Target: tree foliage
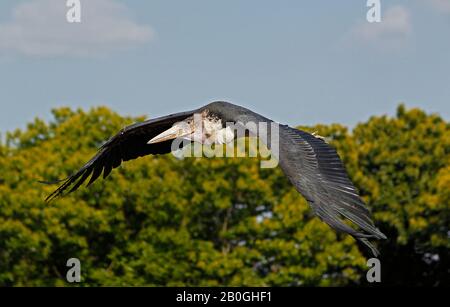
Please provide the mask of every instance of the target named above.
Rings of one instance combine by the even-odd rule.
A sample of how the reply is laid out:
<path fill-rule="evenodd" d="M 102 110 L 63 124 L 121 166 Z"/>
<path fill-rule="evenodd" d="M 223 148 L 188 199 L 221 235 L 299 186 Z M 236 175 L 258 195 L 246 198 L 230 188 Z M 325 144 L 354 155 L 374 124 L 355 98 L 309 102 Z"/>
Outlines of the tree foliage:
<path fill-rule="evenodd" d="M 103 106 L 86 111 L 63 108 L 53 110 L 54 119 L 48 123 L 38 119 L 28 125 L 26 129 L 7 133 L 5 142 L 0 145 L 0 285 L 65 285 L 66 260 L 73 257 L 79 258 L 82 266 L 82 285 L 273 286 L 302 285 L 348 285 L 365 284 L 366 252 L 349 236 L 337 234 L 313 215 L 306 202 L 287 181 L 279 169 L 261 169 L 257 158 L 187 158 L 180 161 L 171 155 L 146 157 L 125 163 L 108 178 L 48 204 L 43 200 L 55 187 L 40 184 L 37 180 L 51 180 L 67 176 L 90 158 L 104 141 L 125 125 L 144 118 L 124 118 Z M 356 126 L 352 132 L 337 124 L 303 128 L 327 137 L 340 154 L 352 179 L 373 213 L 376 224 L 390 239 L 380 243 L 383 282 L 391 284 L 449 284 L 450 125 L 437 115 L 399 106 L 395 117 L 374 117 Z"/>

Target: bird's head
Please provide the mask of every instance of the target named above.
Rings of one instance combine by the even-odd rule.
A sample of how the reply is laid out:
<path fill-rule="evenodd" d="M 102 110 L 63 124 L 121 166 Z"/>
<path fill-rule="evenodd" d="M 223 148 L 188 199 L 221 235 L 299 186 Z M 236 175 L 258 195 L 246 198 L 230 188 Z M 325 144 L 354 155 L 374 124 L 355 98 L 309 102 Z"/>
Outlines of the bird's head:
<path fill-rule="evenodd" d="M 204 144 L 225 144 L 234 140 L 235 135 L 232 129 L 224 126 L 222 119 L 207 109 L 205 109 L 189 117 L 182 121 L 176 123 L 170 128 L 154 137 L 148 141 L 148 144 L 153 144 L 176 139 L 179 138 Z"/>

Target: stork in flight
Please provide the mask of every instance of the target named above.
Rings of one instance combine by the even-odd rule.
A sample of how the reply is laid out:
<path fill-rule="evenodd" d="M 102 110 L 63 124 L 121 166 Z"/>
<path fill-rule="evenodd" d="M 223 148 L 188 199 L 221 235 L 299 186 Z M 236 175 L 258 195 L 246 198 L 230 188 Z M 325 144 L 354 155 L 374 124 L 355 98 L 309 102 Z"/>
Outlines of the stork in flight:
<path fill-rule="evenodd" d="M 278 158 L 280 166 L 286 176 L 296 189 L 307 201 L 315 214 L 324 222 L 337 231 L 347 233 L 370 248 L 375 257 L 379 254 L 368 238 L 386 239 L 385 235 L 377 229 L 371 219 L 369 210 L 359 196 L 356 189 L 350 180 L 335 149 L 326 143 L 321 137 L 284 125 L 279 125 L 278 134 Z M 91 176 L 87 186 L 91 185 L 103 172 L 103 178 L 107 177 L 113 169 L 118 167 L 122 162 L 151 154 L 165 154 L 171 152 L 173 139 L 179 138 L 204 144 L 223 144 L 234 140 L 236 134 L 224 124 L 229 123 L 273 123 L 273 121 L 247 109 L 227 102 L 217 101 L 192 111 L 178 113 L 133 124 L 124 128 L 102 145 L 95 156 L 76 172 L 63 180 L 61 185 L 45 199 L 49 201 L 61 195 L 70 187 L 69 193 L 74 191 Z M 199 126 L 193 118 L 197 116 L 201 118 Z M 346 220 L 352 222 L 358 229 L 347 224 Z M 266 145 L 270 149 L 271 145 L 269 140 Z"/>

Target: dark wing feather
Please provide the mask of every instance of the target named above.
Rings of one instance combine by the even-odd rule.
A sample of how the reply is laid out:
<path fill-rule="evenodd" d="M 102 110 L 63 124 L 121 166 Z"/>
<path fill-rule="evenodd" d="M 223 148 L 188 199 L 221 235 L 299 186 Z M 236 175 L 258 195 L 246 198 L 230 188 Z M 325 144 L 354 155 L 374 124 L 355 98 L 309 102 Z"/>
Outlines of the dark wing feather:
<path fill-rule="evenodd" d="M 116 168 L 121 165 L 122 161 L 126 161 L 150 154 L 164 154 L 170 152 L 171 148 L 171 141 L 169 141 L 153 144 L 146 144 L 150 139 L 171 127 L 175 123 L 193 115 L 195 111 L 190 111 L 170 115 L 134 124 L 126 127 L 102 145 L 97 154 L 75 173 L 63 180 L 57 182 L 63 182 L 57 189 L 46 198 L 46 201 L 50 201 L 55 198 L 61 195 L 70 187 L 69 193 L 74 191 L 92 175 L 88 183 L 88 186 L 94 182 L 103 172 L 103 178 L 105 178 L 111 173 L 112 169 Z"/>
<path fill-rule="evenodd" d="M 369 210 L 359 196 L 357 190 L 349 179 L 344 167 L 335 149 L 321 139 L 303 131 L 280 125 L 280 165 L 286 175 L 299 192 L 305 197 L 315 213 L 326 223 L 336 230 L 347 233 L 351 235 L 368 246 L 374 254 L 378 254 L 375 248 L 366 238 L 373 238 L 386 239 L 385 235 L 375 227 L 371 219 Z M 359 232 L 343 222 L 344 218 L 348 219 L 359 227 Z"/>

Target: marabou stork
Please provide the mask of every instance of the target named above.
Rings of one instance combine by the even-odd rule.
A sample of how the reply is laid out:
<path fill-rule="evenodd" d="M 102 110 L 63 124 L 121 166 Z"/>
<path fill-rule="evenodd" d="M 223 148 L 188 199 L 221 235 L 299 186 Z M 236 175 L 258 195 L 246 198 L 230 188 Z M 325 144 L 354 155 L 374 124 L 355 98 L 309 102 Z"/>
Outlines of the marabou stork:
<path fill-rule="evenodd" d="M 370 248 L 375 257 L 379 253 L 368 240 L 369 238 L 386 239 L 385 235 L 377 229 L 371 219 L 370 212 L 359 196 L 357 190 L 349 179 L 345 169 L 335 149 L 325 142 L 322 137 L 283 125 L 279 125 L 278 134 L 279 150 L 277 158 L 281 169 L 300 194 L 305 198 L 316 215 L 335 230 L 349 234 Z M 69 193 L 74 191 L 91 176 L 87 186 L 91 185 L 103 172 L 103 178 L 107 177 L 113 169 L 118 167 L 122 162 L 151 154 L 165 154 L 171 152 L 173 139 L 179 138 L 204 144 L 223 144 L 234 140 L 236 135 L 225 123 L 239 123 L 244 125 L 250 122 L 271 124 L 273 121 L 247 109 L 227 102 L 217 101 L 192 111 L 178 113 L 133 124 L 124 128 L 102 145 L 94 157 L 72 175 L 57 182 L 63 182 L 45 201 L 49 201 L 61 195 L 70 187 Z M 194 116 L 201 117 L 200 125 L 194 120 Z M 358 229 L 347 224 L 346 220 L 352 222 Z M 247 135 L 257 134 L 257 131 L 251 131 Z M 266 147 L 271 148 L 270 137 Z M 270 134 L 272 129 L 267 129 L 266 133 Z"/>

